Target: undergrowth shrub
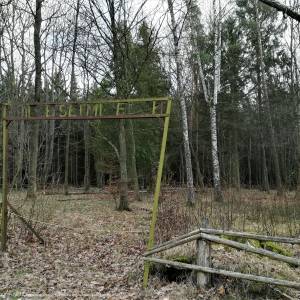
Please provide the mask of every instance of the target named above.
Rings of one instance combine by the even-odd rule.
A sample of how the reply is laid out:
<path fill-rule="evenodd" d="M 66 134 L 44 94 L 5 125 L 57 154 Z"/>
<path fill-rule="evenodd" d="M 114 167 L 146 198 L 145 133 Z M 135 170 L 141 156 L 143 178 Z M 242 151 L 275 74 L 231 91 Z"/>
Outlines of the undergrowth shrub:
<path fill-rule="evenodd" d="M 156 242 L 163 242 L 169 240 L 173 237 L 179 234 L 183 233 L 188 232 L 192 223 L 191 220 L 191 213 L 189 212 L 190 208 L 182 203 L 182 198 L 178 196 L 178 193 L 171 192 L 167 191 L 163 191 L 161 199 L 160 199 L 158 215 L 158 219 L 156 231 Z"/>
<path fill-rule="evenodd" d="M 213 191 L 208 189 L 197 193 L 197 200 L 195 206 L 191 207 L 187 205 L 187 194 L 185 189 L 170 188 L 164 191 L 160 200 L 157 228 L 157 241 L 164 241 L 178 235 L 183 234 L 198 227 L 203 226 L 203 223 L 208 223 L 208 227 L 217 228 L 225 230 L 233 230 L 255 232 L 268 235 L 275 235 L 298 236 L 300 233 L 300 207 L 292 195 L 287 194 L 280 197 L 273 193 L 268 194 L 260 191 L 227 189 L 223 191 L 224 199 L 222 203 L 213 201 Z"/>

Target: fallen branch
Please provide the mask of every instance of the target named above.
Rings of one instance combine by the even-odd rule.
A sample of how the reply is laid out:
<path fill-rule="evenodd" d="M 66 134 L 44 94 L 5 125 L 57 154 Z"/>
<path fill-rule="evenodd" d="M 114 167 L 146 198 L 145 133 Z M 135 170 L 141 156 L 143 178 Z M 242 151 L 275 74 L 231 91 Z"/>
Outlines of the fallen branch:
<path fill-rule="evenodd" d="M 45 241 L 44 240 L 31 225 L 28 221 L 26 221 L 24 217 L 8 202 L 7 203 L 7 204 L 10 209 L 14 214 L 15 215 L 20 219 L 31 232 L 37 237 L 41 244 L 45 245 Z"/>

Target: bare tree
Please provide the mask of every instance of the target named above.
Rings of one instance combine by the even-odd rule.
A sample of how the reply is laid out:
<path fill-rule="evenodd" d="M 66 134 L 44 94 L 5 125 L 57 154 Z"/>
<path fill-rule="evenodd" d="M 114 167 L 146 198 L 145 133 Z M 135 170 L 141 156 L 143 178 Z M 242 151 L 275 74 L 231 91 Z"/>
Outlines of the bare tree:
<path fill-rule="evenodd" d="M 218 94 L 220 90 L 220 82 L 221 60 L 221 5 L 220 0 L 218 4 L 219 9 L 217 10 L 216 0 L 213 1 L 214 21 L 214 79 L 213 98 L 210 104 L 210 111 L 211 133 L 212 161 L 213 165 L 213 172 L 215 195 L 215 199 L 218 201 L 222 201 L 221 183 L 220 176 L 220 170 L 218 154 L 218 145 L 217 122 L 217 114 Z"/>
<path fill-rule="evenodd" d="M 182 128 L 184 151 L 185 165 L 186 177 L 187 181 L 188 195 L 187 200 L 188 204 L 193 205 L 195 202 L 195 195 L 194 188 L 193 173 L 191 156 L 189 136 L 188 123 L 187 111 L 185 98 L 183 93 L 182 78 L 182 63 L 180 57 L 180 47 L 179 49 L 180 35 L 178 28 L 179 24 L 176 23 L 173 4 L 173 0 L 168 0 L 168 8 L 170 13 L 171 19 L 171 27 L 173 39 L 174 54 L 176 66 L 176 85 L 177 83 L 176 98 L 180 102 L 181 114 Z"/>
<path fill-rule="evenodd" d="M 130 64 L 131 66 L 130 51 L 130 35 L 132 30 L 136 28 L 140 21 L 139 14 L 145 2 L 136 7 L 134 12 L 129 10 L 125 7 L 126 1 L 120 1 L 108 0 L 105 7 L 101 6 L 96 0 L 89 0 L 89 6 L 86 10 L 93 25 L 95 25 L 93 34 L 91 34 L 91 38 L 98 52 L 94 54 L 97 61 L 97 72 L 101 72 L 114 83 L 114 89 L 110 96 L 126 98 L 132 95 L 134 83 L 137 79 L 139 75 L 139 69 L 137 69 L 134 77 L 128 70 Z M 128 184 L 127 147 L 125 120 L 119 120 L 119 144 L 117 147 L 115 142 L 110 140 L 106 137 L 102 136 L 113 149 L 117 156 L 119 161 L 120 175 L 120 189 L 119 187 L 120 197 L 117 206 L 119 210 L 125 210 L 129 209 L 128 198 Z M 97 83 L 101 85 L 97 78 L 99 74 L 91 74 Z M 88 66 L 93 69 L 91 61 Z M 106 66 L 103 71 L 100 65 Z M 129 136 L 131 140 L 135 137 Z"/>
<path fill-rule="evenodd" d="M 213 87 L 213 95 L 212 97 L 207 83 L 206 82 L 201 59 L 199 53 L 197 57 L 198 61 L 199 75 L 203 91 L 205 101 L 209 105 L 210 117 L 211 148 L 212 164 L 213 173 L 214 193 L 214 197 L 216 201 L 222 201 L 223 199 L 221 187 L 220 171 L 220 167 L 218 153 L 218 144 L 217 121 L 217 112 L 218 96 L 220 89 L 220 82 L 221 60 L 221 5 L 219 0 L 218 7 L 215 0 L 213 2 L 213 26 L 214 48 L 214 69 L 213 80 L 214 78 Z M 200 48 L 198 51 L 200 52 Z"/>
<path fill-rule="evenodd" d="M 73 42 L 72 46 L 71 67 L 71 78 L 70 93 L 70 97 L 71 101 L 76 101 L 77 96 L 76 93 L 76 86 L 75 65 L 75 60 L 77 44 L 78 32 L 78 21 L 80 9 L 80 0 L 77 0 L 75 15 L 74 30 Z M 65 147 L 65 163 L 64 184 L 64 194 L 67 195 L 68 193 L 69 167 L 69 162 L 70 142 L 71 122 L 67 120 L 66 144 Z"/>
<path fill-rule="evenodd" d="M 140 193 L 139 190 L 139 186 L 137 170 L 136 161 L 136 147 L 134 133 L 134 128 L 132 120 L 129 120 L 129 135 L 131 147 L 131 154 L 130 152 L 131 161 L 132 181 L 134 190 L 135 200 L 137 201 L 141 201 Z"/>
<path fill-rule="evenodd" d="M 34 52 L 35 74 L 34 96 L 34 100 L 37 104 L 41 101 L 42 81 L 42 73 L 41 50 L 41 36 L 42 14 L 42 6 L 43 0 L 36 0 L 35 4 L 34 23 Z M 38 153 L 39 131 L 39 122 L 34 122 L 32 125 L 32 132 L 30 136 L 29 144 L 31 148 L 30 154 L 29 165 L 29 186 L 27 196 L 29 198 L 35 198 L 36 196 L 35 194 L 37 190 L 37 173 Z"/>
<path fill-rule="evenodd" d="M 282 187 L 281 175 L 280 170 L 278 154 L 277 149 L 277 145 L 274 127 L 272 118 L 271 114 L 270 101 L 268 91 L 266 75 L 264 59 L 262 43 L 261 31 L 261 27 L 259 18 L 258 5 L 258 0 L 254 0 L 255 2 L 255 18 L 257 34 L 258 56 L 258 60 L 260 69 L 261 77 L 261 82 L 263 94 L 263 102 L 266 108 L 267 118 L 267 122 L 270 135 L 271 148 L 272 154 L 275 170 L 275 175 L 277 190 L 280 195 L 283 192 Z"/>

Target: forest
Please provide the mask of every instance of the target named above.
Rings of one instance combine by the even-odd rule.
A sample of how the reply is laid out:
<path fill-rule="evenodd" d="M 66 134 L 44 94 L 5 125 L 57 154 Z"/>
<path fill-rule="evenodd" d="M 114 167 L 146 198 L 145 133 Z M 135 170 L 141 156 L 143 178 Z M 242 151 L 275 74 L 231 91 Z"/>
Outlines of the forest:
<path fill-rule="evenodd" d="M 0 158 L 2 190 L 1 202 L 0 299 L 189 299 L 299 299 L 300 282 L 300 80 L 300 4 L 298 0 L 76 0 L 0 0 L 0 65 L 1 147 Z M 252 274 L 278 278 L 280 284 L 252 278 Z M 162 249 L 167 252 L 160 258 L 149 256 Z M 248 274 L 249 278 L 229 274 L 236 271 Z M 197 241 L 195 249 L 183 242 Z M 209 275 L 196 266 L 211 268 Z M 218 273 L 214 267 L 226 269 L 227 274 Z"/>

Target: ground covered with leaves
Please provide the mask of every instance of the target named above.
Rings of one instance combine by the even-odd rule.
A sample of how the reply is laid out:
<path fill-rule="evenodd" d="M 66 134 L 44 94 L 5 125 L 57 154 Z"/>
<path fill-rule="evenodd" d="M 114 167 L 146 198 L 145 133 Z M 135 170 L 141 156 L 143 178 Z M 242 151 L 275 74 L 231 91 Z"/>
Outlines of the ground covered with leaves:
<path fill-rule="evenodd" d="M 158 274 L 152 276 L 147 290 L 142 290 L 143 264 L 142 255 L 146 249 L 151 213 L 151 197 L 145 196 L 142 202 L 131 202 L 131 211 L 127 212 L 116 211 L 113 197 L 106 191 L 99 193 L 83 194 L 76 192 L 66 196 L 61 194 L 49 195 L 39 195 L 34 204 L 25 201 L 23 195 L 16 195 L 10 194 L 10 201 L 27 219 L 31 219 L 32 223 L 46 241 L 46 245 L 41 245 L 35 237 L 26 230 L 24 226 L 14 214 L 10 214 L 9 230 L 8 251 L 0 256 L 0 298 L 17 299 L 193 299 L 237 299 L 238 292 L 233 289 L 245 289 L 245 283 L 239 283 L 223 278 L 216 279 L 214 288 L 206 290 L 197 289 L 192 281 L 192 276 L 182 281 L 171 282 Z M 215 266 L 239 269 L 243 271 L 258 263 L 254 259 L 250 260 L 239 251 L 231 252 L 220 246 L 213 258 Z M 300 276 L 299 268 L 294 270 L 278 264 L 278 268 L 283 268 L 291 280 Z M 279 290 L 278 299 L 284 299 L 285 291 Z M 266 289 L 264 285 L 254 285 L 255 289 Z M 262 266 L 268 268 L 267 259 Z M 275 295 L 273 291 L 269 290 L 269 295 Z"/>

